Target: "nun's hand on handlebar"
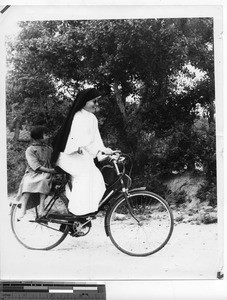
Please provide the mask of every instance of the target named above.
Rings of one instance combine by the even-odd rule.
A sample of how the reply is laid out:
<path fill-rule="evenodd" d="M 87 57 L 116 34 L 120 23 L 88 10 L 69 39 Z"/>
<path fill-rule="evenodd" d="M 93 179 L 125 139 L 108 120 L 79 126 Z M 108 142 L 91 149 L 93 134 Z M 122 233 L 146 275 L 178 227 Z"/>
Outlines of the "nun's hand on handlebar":
<path fill-rule="evenodd" d="M 118 155 L 122 152 L 119 150 L 113 150 L 110 148 L 106 148 L 101 152 L 104 154 L 110 156 L 114 155 Z"/>
<path fill-rule="evenodd" d="M 113 154 L 113 150 L 109 148 L 106 148 L 102 149 L 102 150 L 98 152 L 97 157 L 98 161 L 101 161 L 99 162 L 106 160 L 109 156 Z"/>
<path fill-rule="evenodd" d="M 113 155 L 114 153 L 114 151 L 110 148 L 106 148 L 102 150 L 102 153 L 106 155 Z"/>
<path fill-rule="evenodd" d="M 111 156 L 118 155 L 119 155 L 120 151 L 118 150 L 113 150 L 110 148 L 104 148 L 106 149 L 101 149 L 103 150 L 99 152 L 97 156 L 98 160 L 101 161 L 105 160 L 106 159 Z"/>

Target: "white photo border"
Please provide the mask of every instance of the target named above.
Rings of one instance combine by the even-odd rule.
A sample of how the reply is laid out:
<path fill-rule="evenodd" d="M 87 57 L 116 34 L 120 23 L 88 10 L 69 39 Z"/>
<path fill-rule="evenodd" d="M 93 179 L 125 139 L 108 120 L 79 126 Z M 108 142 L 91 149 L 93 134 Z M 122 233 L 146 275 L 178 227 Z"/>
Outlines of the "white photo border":
<path fill-rule="evenodd" d="M 30 1 L 11 1 L 15 2 L 5 13 L 0 20 L 0 48 L 4 49 L 4 36 L 11 23 L 20 20 L 46 20 L 87 19 L 94 19 L 103 18 L 103 12 L 106 18 L 136 18 L 193 17 L 210 17 L 214 18 L 215 51 L 215 83 L 217 115 L 216 121 L 217 153 L 217 163 L 218 167 L 217 172 L 218 179 L 217 186 L 218 193 L 219 243 L 220 271 L 224 273 L 224 262 L 226 261 L 225 244 L 226 239 L 224 233 L 226 214 L 226 210 L 224 204 L 224 196 L 226 191 L 225 178 L 225 153 L 224 149 L 225 141 L 224 137 L 225 129 L 223 109 L 226 112 L 223 100 L 226 94 L 223 87 L 225 83 L 223 77 L 226 67 L 226 62 L 223 56 L 223 8 L 222 1 L 187 1 L 187 5 L 182 5 L 182 1 L 171 1 L 177 4 L 171 5 L 166 4 L 168 1 L 154 1 L 156 5 L 143 4 L 150 1 L 139 1 L 140 5 L 134 3 L 137 1 L 132 1 L 132 6 L 122 5 L 120 12 L 117 1 L 112 1 L 113 4 L 103 5 L 105 1 L 101 1 L 96 5 L 91 5 L 91 1 L 85 1 L 87 5 L 82 5 L 83 1 L 78 1 L 77 8 L 75 13 L 71 8 L 72 1 L 39 1 L 39 5 L 29 4 Z M 202 280 L 180 281 L 167 280 L 153 281 L 116 281 L 107 283 L 107 292 L 108 300 L 115 299 L 138 299 L 138 295 L 143 299 L 152 299 L 151 295 L 157 299 L 224 299 L 227 294 L 225 276 L 223 280 L 211 281 Z M 1 114 L 0 123 L 0 138 L 1 142 L 0 157 L 2 173 L 0 185 L 2 195 L 0 205 L 2 211 L 6 211 L 4 203 L 7 197 L 6 135 L 5 100 L 5 58 L 1 50 L 0 68 L 1 72 L 0 77 L 0 110 Z M 1 1 L 0 5 L 6 5 L 5 1 Z M 119 1 L 122 4 L 129 1 Z M 200 5 L 197 5 L 198 2 L 204 2 Z M 17 6 L 16 2 L 22 3 Z M 164 2 L 166 6 L 162 6 Z M 1 226 L 5 225 L 1 222 Z M 160 11 L 160 4 L 162 8 Z"/>

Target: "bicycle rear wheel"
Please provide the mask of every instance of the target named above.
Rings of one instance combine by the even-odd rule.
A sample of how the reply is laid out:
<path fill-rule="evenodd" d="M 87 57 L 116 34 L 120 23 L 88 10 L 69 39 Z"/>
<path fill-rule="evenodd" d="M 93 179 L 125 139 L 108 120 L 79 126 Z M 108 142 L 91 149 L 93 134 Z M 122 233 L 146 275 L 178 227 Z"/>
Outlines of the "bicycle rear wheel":
<path fill-rule="evenodd" d="M 17 240 L 24 246 L 29 249 L 40 250 L 48 250 L 53 248 L 60 244 L 64 240 L 68 233 L 69 229 L 67 225 L 60 228 L 61 224 L 55 222 L 45 221 L 37 221 L 38 215 L 37 206 L 33 207 L 26 210 L 26 214 L 21 220 L 17 219 L 20 212 L 20 205 L 13 204 L 11 210 L 11 224 L 12 230 Z M 55 203 L 52 209 L 53 213 L 57 212 L 63 215 L 67 210 L 65 203 L 62 198 L 58 198 Z"/>
<path fill-rule="evenodd" d="M 173 229 L 173 216 L 170 207 L 164 199 L 153 193 L 145 191 L 130 192 L 128 197 L 131 208 L 132 208 L 133 216 L 130 212 L 129 207 L 124 197 L 117 200 L 108 212 L 106 218 L 106 227 L 108 235 L 115 246 L 121 251 L 132 256 L 147 256 L 153 254 L 163 248 L 170 239 Z"/>

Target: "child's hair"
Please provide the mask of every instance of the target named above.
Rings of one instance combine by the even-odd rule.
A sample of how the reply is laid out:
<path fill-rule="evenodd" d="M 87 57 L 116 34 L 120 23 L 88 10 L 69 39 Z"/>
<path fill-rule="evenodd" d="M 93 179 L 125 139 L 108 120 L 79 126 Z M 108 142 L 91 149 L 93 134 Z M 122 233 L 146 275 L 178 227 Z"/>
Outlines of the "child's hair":
<path fill-rule="evenodd" d="M 31 138 L 35 140 L 39 139 L 43 139 L 43 136 L 46 131 L 46 128 L 43 126 L 36 126 L 32 128 L 30 132 L 30 134 Z"/>

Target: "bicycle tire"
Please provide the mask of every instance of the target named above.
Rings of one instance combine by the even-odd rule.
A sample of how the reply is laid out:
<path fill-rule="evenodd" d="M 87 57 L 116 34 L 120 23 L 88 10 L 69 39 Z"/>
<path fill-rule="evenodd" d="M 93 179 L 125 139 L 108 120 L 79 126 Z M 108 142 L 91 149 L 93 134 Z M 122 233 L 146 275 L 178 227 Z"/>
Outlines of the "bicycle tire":
<path fill-rule="evenodd" d="M 126 200 L 123 196 L 116 200 L 107 212 L 106 219 L 106 226 L 107 234 L 110 238 L 112 242 L 119 250 L 128 255 L 133 256 L 147 256 L 155 253 L 163 248 L 169 240 L 172 234 L 174 225 L 173 214 L 167 202 L 160 196 L 154 193 L 146 191 L 129 191 L 128 199 L 132 208 L 133 213 L 138 221 L 133 218 L 129 210 Z"/>
<path fill-rule="evenodd" d="M 20 221 L 17 217 L 21 207 L 17 204 L 13 204 L 11 208 L 11 227 L 14 235 L 19 242 L 21 244 L 28 249 L 35 250 L 49 250 L 59 245 L 66 237 L 69 231 L 69 227 L 66 225 L 61 232 L 60 227 L 62 225 L 54 222 L 55 221 L 49 222 L 41 222 L 36 221 L 37 217 L 37 207 L 33 207 L 29 209 L 27 209 L 26 214 Z M 67 208 L 64 201 L 60 196 L 57 201 L 58 210 L 61 204 L 62 207 L 62 216 L 67 210 Z M 54 206 L 53 209 L 57 210 Z"/>

